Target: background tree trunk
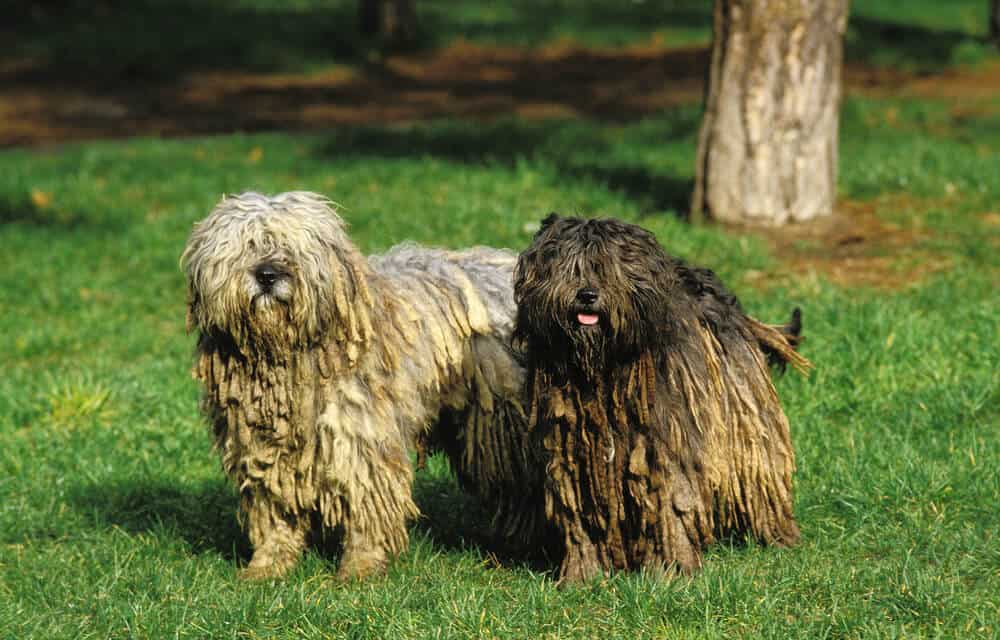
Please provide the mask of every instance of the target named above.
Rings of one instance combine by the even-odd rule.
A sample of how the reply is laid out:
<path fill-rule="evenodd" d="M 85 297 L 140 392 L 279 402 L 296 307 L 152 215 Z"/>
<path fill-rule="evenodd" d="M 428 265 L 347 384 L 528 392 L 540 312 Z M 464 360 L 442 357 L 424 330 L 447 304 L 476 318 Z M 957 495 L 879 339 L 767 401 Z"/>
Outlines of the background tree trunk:
<path fill-rule="evenodd" d="M 376 36 L 383 42 L 390 45 L 407 45 L 416 41 L 417 35 L 417 16 L 414 4 L 415 0 L 360 0 L 359 7 L 359 19 L 361 34 L 368 36 Z"/>
<path fill-rule="evenodd" d="M 705 112 L 699 139 L 691 218 L 707 215 L 721 221 L 777 225 L 831 214 L 836 196 L 836 174 L 843 43 L 849 0 L 715 0 L 712 57 L 706 89 Z"/>

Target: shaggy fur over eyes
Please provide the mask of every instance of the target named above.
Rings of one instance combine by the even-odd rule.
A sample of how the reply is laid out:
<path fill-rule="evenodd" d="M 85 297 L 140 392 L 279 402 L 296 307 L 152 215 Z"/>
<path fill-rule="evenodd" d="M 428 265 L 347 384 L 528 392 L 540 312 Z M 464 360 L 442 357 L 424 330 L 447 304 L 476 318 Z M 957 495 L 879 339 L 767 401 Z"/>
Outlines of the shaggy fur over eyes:
<path fill-rule="evenodd" d="M 508 347 L 514 312 L 511 284 L 514 254 L 482 247 L 463 251 L 446 251 L 403 245 L 367 260 L 352 243 L 330 201 L 314 193 L 292 192 L 271 196 L 249 193 L 223 199 L 205 220 L 195 225 L 181 260 L 189 285 L 189 326 L 199 333 L 194 374 L 204 384 L 203 410 L 212 425 L 225 472 L 240 490 L 240 512 L 255 553 L 242 575 L 247 578 L 279 578 L 295 565 L 308 541 L 326 532 L 342 540 L 339 576 L 358 579 L 381 569 L 408 545 L 406 522 L 418 514 L 411 496 L 412 472 L 408 451 L 422 442 L 441 440 L 433 428 L 446 424 L 449 449 L 461 477 L 482 480 L 482 494 L 496 499 L 503 483 L 489 484 L 489 464 L 464 455 L 465 432 L 458 433 L 456 425 L 489 433 L 523 434 L 525 417 L 522 407 L 523 370 Z"/>
<path fill-rule="evenodd" d="M 720 536 L 750 534 L 767 544 L 790 545 L 800 536 L 792 511 L 792 475 L 795 465 L 788 424 L 769 375 L 768 360 L 805 370 L 810 364 L 796 352 L 800 315 L 784 328 L 765 325 L 746 315 L 740 304 L 710 270 L 696 268 L 666 254 L 649 231 L 620 221 L 561 218 L 554 214 L 545 219 L 531 246 L 521 254 L 515 272 L 515 298 L 518 306 L 515 337 L 526 353 L 530 412 L 528 445 L 546 471 L 536 494 L 553 539 L 561 580 L 578 580 L 615 570 L 677 567 L 688 572 L 701 565 L 702 549 Z"/>

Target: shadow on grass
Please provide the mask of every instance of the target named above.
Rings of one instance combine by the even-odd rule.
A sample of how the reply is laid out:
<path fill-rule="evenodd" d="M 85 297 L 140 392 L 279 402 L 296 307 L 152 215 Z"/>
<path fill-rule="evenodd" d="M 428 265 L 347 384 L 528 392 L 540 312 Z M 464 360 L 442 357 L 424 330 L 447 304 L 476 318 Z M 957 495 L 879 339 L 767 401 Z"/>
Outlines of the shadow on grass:
<path fill-rule="evenodd" d="M 421 515 L 413 525 L 414 529 L 421 532 L 437 547 L 448 550 L 458 550 L 475 549 L 482 551 L 489 550 L 491 545 L 490 524 L 490 515 L 472 496 L 461 490 L 453 477 L 441 478 L 418 472 L 415 479 L 414 490 L 414 499 L 421 511 Z"/>
<path fill-rule="evenodd" d="M 512 9 L 493 10 L 473 4 L 417 4 L 443 50 L 412 56 L 370 57 L 371 44 L 359 37 L 354 1 L 293 8 L 254 9 L 252 3 L 140 0 L 136 2 L 59 0 L 52 3 L 24 3 L 0 35 L 12 44 L 0 54 L 1 105 L 10 122 L 0 126 L 0 146 L 136 135 L 179 135 L 280 130 L 312 130 L 341 125 L 368 125 L 447 118 L 491 118 L 512 114 L 528 117 L 585 117 L 620 122 L 660 111 L 665 107 L 699 100 L 707 57 L 703 47 L 664 50 L 661 46 L 599 51 L 569 44 L 547 52 L 535 48 L 556 25 L 617 29 L 626 16 L 639 27 L 655 3 L 623 8 L 607 2 L 583 2 L 571 12 L 561 5 L 538 6 L 521 1 Z M 516 34 L 537 28 L 537 42 L 527 38 L 522 48 L 476 45 L 460 38 L 480 23 Z M 664 24 L 693 19 L 693 0 L 683 0 L 654 12 Z M 331 68 L 337 62 L 349 64 L 353 69 Z M 496 12 L 510 19 L 495 22 Z"/>
<path fill-rule="evenodd" d="M 80 487 L 70 495 L 75 509 L 97 529 L 118 528 L 131 534 L 156 533 L 183 540 L 195 554 L 216 554 L 243 564 L 249 561 L 252 551 L 246 535 L 240 528 L 237 517 L 238 497 L 226 481 L 222 478 L 196 485 L 174 485 L 165 480 L 132 481 Z M 489 514 L 470 496 L 461 490 L 453 478 L 437 478 L 418 472 L 413 493 L 422 515 L 412 526 L 413 531 L 422 533 L 436 547 L 446 551 L 464 551 L 472 549 L 493 554 L 515 564 L 523 564 L 533 559 L 504 554 L 504 550 L 493 548 Z M 338 536 L 334 534 L 314 541 L 312 546 L 322 557 L 333 560 L 339 552 Z"/>
<path fill-rule="evenodd" d="M 494 535 L 491 513 L 475 498 L 461 489 L 454 477 L 442 478 L 418 473 L 414 487 L 414 498 L 421 511 L 421 516 L 413 527 L 413 531 L 421 533 L 436 547 L 446 551 L 474 551 L 482 555 L 488 555 L 500 566 L 526 568 L 536 572 L 543 572 L 553 569 L 542 548 L 527 549 L 505 547 Z"/>
<path fill-rule="evenodd" d="M 276 70 L 316 62 L 356 59 L 363 48 L 357 33 L 355 12 L 352 3 L 342 3 L 332 8 L 301 10 L 288 9 L 264 11 L 233 2 L 199 2 L 195 0 L 100 0 L 91 3 L 80 0 L 58 0 L 51 2 L 21 3 L 10 18 L 9 49 L 0 58 L 10 57 L 12 52 L 41 61 L 41 66 L 31 65 L 20 80 L 86 82 L 99 85 L 138 80 L 168 80 L 198 69 Z"/>
<path fill-rule="evenodd" d="M 607 185 L 610 190 L 621 192 L 639 205 L 640 216 L 666 211 L 672 212 L 680 219 L 687 220 L 690 213 L 691 196 L 694 186 L 694 179 L 653 173 L 649 168 L 641 165 L 619 166 L 609 166 L 579 164 L 560 168 L 561 172 L 568 177 L 585 178 Z"/>
<path fill-rule="evenodd" d="M 539 50 L 538 45 L 564 35 L 635 44 L 663 27 L 709 28 L 711 4 L 700 0 L 630 3 L 596 0 L 531 2 L 520 0 L 494 8 L 481 3 L 428 0 L 417 3 L 425 28 L 424 48 L 446 47 L 417 55 L 369 56 L 374 45 L 358 35 L 356 0 L 288 3 L 240 1 L 150 0 L 57 0 L 17 3 L 0 28 L 0 40 L 11 43 L 0 54 L 0 109 L 9 115 L 0 125 L 0 146 L 136 135 L 181 135 L 282 130 L 310 130 L 452 118 L 584 118 L 623 123 L 679 105 L 700 103 L 709 50 L 703 45 L 669 48 L 662 44 L 597 49 L 564 43 Z M 854 77 L 863 77 L 872 63 L 894 78 L 876 77 L 874 81 L 900 84 L 913 75 L 988 55 L 976 39 L 966 33 L 855 16 L 850 19 L 846 53 Z M 647 194 L 661 206 L 681 204 L 682 183 L 635 187 L 658 177 L 636 175 L 637 168 L 600 177 L 610 183 Z M 518 47 L 484 45 L 481 40 L 518 43 Z M 350 64 L 351 69 L 330 67 L 337 62 Z"/>
<path fill-rule="evenodd" d="M 978 39 L 961 31 L 928 28 L 918 25 L 893 22 L 852 15 L 849 20 L 845 44 L 845 58 L 848 64 L 857 64 L 877 66 L 890 66 L 899 69 L 927 72 L 939 71 L 956 63 L 967 61 L 956 58 L 960 46 L 968 43 L 975 45 Z"/>
<path fill-rule="evenodd" d="M 176 78 L 190 71 L 222 68 L 261 71 L 288 70 L 333 62 L 360 62 L 376 43 L 361 36 L 356 0 L 304 3 L 262 3 L 256 8 L 252 2 L 179 0 L 52 0 L 16 3 L 6 14 L 8 48 L 0 60 L 13 54 L 43 61 L 43 66 L 34 70 L 34 79 L 103 81 Z M 710 27 L 710 13 L 702 0 L 681 0 L 639 4 L 588 0 L 567 7 L 564 2 L 514 1 L 498 11 L 473 3 L 417 2 L 421 33 L 414 47 L 426 49 L 462 38 L 536 44 L 567 34 L 596 33 L 600 40 L 637 39 L 659 27 Z"/>
<path fill-rule="evenodd" d="M 0 224 L 17 223 L 53 229 L 62 229 L 69 230 L 76 229 L 82 226 L 99 226 L 110 227 L 119 225 L 103 224 L 94 224 L 84 216 L 73 210 L 51 205 L 48 201 L 51 196 L 41 193 L 23 195 L 17 194 L 0 195 Z"/>
<path fill-rule="evenodd" d="M 524 157 L 548 165 L 562 178 L 574 181 L 590 181 L 622 194 L 634 202 L 641 215 L 669 211 L 682 218 L 688 215 L 694 179 L 652 167 L 641 159 L 625 158 L 608 142 L 600 137 L 600 131 L 589 124 L 570 121 L 529 122 L 515 119 L 506 119 L 486 124 L 447 123 L 438 125 L 419 125 L 403 128 L 385 128 L 365 127 L 338 130 L 319 146 L 319 155 L 342 159 L 347 154 L 369 157 L 403 158 L 429 156 L 462 163 L 497 164 L 513 168 Z M 700 111 L 682 108 L 669 112 L 669 116 L 654 123 L 656 132 L 666 146 L 676 140 L 694 136 L 699 125 Z"/>
<path fill-rule="evenodd" d="M 29 197 L 20 198 L 12 196 L 0 197 L 0 224 L 17 222 L 41 226 L 48 226 L 57 223 L 31 202 Z"/>
<path fill-rule="evenodd" d="M 134 213 L 124 207 L 94 207 L 65 198 L 63 194 L 32 189 L 21 189 L 15 186 L 6 192 L 0 192 L 0 225 L 16 224 L 45 229 L 47 233 L 56 234 L 91 232 L 102 234 L 121 232 L 136 223 Z"/>
<path fill-rule="evenodd" d="M 0 32 L 9 43 L 0 60 L 30 62 L 22 74 L 9 79 L 79 83 L 103 86 L 140 80 L 170 81 L 193 71 L 215 70 L 268 71 L 298 70 L 336 62 L 362 64 L 375 44 L 359 34 L 357 1 L 276 4 L 227 1 L 201 2 L 194 0 L 55 0 L 16 3 L 5 15 L 6 26 Z M 515 0 L 498 11 L 475 3 L 433 2 L 417 3 L 423 33 L 416 46 L 427 50 L 459 40 L 511 42 L 530 47 L 573 34 L 596 34 L 598 41 L 639 42 L 663 27 L 704 29 L 707 37 L 711 28 L 711 4 L 700 0 L 630 3 L 589 0 L 581 2 Z M 950 64 L 955 46 L 976 39 L 964 32 L 869 18 L 857 14 L 850 16 L 846 53 L 848 62 L 901 61 L 912 65 L 938 68 Z M 689 70 L 701 77 L 704 65 L 673 58 L 663 81 L 668 81 Z M 547 82 L 533 82 L 537 91 L 565 84 L 550 82 L 565 75 L 565 69 Z M 541 80 L 546 70 L 532 62 L 539 75 L 533 76 L 523 69 L 516 76 Z M 605 67 L 607 76 L 621 75 Z"/>
<path fill-rule="evenodd" d="M 467 11 L 455 10 L 455 3 L 433 2 L 417 3 L 429 32 L 446 36 L 512 42 L 538 43 L 564 36 L 580 33 L 596 35 L 600 40 L 612 42 L 619 38 L 629 37 L 636 38 L 663 28 L 683 28 L 704 29 L 707 35 L 711 27 L 711 4 L 700 0 L 663 0 L 656 2 L 622 2 L 603 0 L 585 0 L 568 3 L 563 0 L 511 0 L 503 4 L 504 11 Z"/>
<path fill-rule="evenodd" d="M 76 508 L 98 528 L 116 527 L 132 534 L 158 532 L 184 540 L 196 554 L 213 553 L 227 557 L 248 560 L 250 556 L 249 544 L 237 521 L 238 498 L 228 484 L 222 479 L 197 485 L 176 485 L 164 480 L 135 481 L 93 485 L 80 487 L 72 497 Z"/>

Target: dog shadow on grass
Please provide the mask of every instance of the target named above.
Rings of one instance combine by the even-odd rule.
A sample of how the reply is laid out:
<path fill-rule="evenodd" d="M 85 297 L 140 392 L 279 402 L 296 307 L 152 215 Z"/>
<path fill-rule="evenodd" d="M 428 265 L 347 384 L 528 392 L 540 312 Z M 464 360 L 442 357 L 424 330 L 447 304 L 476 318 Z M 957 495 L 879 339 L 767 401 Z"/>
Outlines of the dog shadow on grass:
<path fill-rule="evenodd" d="M 421 512 L 420 518 L 410 527 L 412 537 L 423 536 L 437 549 L 448 552 L 470 552 L 488 558 L 488 564 L 506 567 L 522 567 L 537 571 L 547 568 L 546 558 L 540 551 L 510 548 L 500 543 L 495 535 L 492 524 L 492 514 L 474 497 L 460 488 L 453 477 L 443 477 L 418 473 L 414 487 L 414 498 Z"/>
<path fill-rule="evenodd" d="M 461 488 L 453 474 L 448 469 L 442 453 L 431 457 L 431 464 L 428 471 L 418 472 L 414 484 L 414 498 L 422 514 L 411 527 L 411 538 L 423 537 L 437 550 L 452 553 L 471 553 L 483 557 L 487 566 L 508 568 L 522 568 L 537 572 L 543 572 L 551 569 L 551 561 L 546 555 L 546 550 L 538 547 L 526 548 L 503 542 L 494 529 L 492 511 L 488 509 L 475 497 Z M 439 464 L 435 467 L 433 463 L 437 457 Z"/>
<path fill-rule="evenodd" d="M 166 479 L 131 480 L 82 486 L 71 492 L 70 498 L 74 507 L 95 530 L 118 529 L 134 535 L 147 534 L 183 540 L 195 555 L 216 554 L 243 566 L 252 556 L 252 548 L 238 521 L 238 495 L 221 475 L 217 480 L 210 480 L 199 483 L 172 483 Z M 541 559 L 501 549 L 494 544 L 490 524 L 490 513 L 474 498 L 460 489 L 454 477 L 445 472 L 418 472 L 414 484 L 414 497 L 422 514 L 411 526 L 411 538 L 423 538 L 436 550 L 447 552 L 470 552 L 480 554 L 503 566 L 527 566 L 536 570 L 544 565 Z M 325 560 L 335 563 L 339 553 L 339 536 L 335 533 L 314 540 L 311 548 Z"/>
<path fill-rule="evenodd" d="M 136 481 L 96 484 L 78 488 L 71 497 L 75 507 L 97 529 L 116 528 L 132 534 L 151 534 L 184 540 L 194 554 L 212 553 L 246 562 L 251 556 L 251 547 L 237 520 L 238 497 L 222 477 L 217 481 L 205 481 L 199 484 L 173 484 L 166 480 L 152 479 Z"/>

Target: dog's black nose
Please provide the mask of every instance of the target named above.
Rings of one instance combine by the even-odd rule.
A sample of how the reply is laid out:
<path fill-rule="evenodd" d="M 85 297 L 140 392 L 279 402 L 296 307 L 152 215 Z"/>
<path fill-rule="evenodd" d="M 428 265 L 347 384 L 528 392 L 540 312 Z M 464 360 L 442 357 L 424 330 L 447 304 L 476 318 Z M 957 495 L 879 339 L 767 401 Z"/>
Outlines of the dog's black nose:
<path fill-rule="evenodd" d="M 578 302 L 589 305 L 595 303 L 598 299 L 599 296 L 598 291 L 592 288 L 586 288 L 579 290 L 576 296 Z"/>
<path fill-rule="evenodd" d="M 277 281 L 280 276 L 280 272 L 272 265 L 268 264 L 259 265 L 255 270 L 254 275 L 258 283 L 265 288 L 269 288 Z"/>

